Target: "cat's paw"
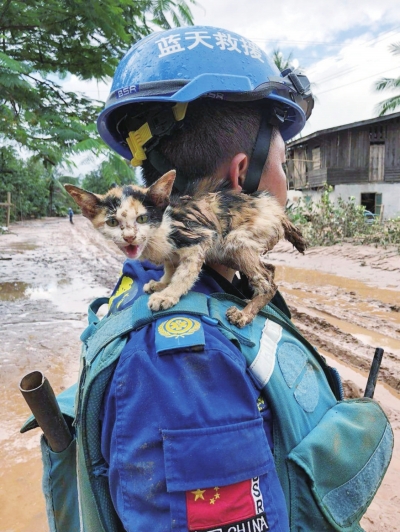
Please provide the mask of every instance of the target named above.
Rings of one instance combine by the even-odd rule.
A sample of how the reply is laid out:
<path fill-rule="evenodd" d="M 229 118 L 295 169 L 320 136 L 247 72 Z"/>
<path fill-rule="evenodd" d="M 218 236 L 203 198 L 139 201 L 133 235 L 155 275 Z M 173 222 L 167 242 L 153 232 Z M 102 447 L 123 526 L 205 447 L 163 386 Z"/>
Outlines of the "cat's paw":
<path fill-rule="evenodd" d="M 251 318 L 242 311 L 237 308 L 232 306 L 227 309 L 226 314 L 228 321 L 232 324 L 239 328 L 242 328 L 252 321 L 252 318 Z"/>
<path fill-rule="evenodd" d="M 176 296 L 166 295 L 161 294 L 163 293 L 154 293 L 149 297 L 148 306 L 150 310 L 154 311 L 165 310 L 177 304 L 180 298 Z"/>
<path fill-rule="evenodd" d="M 161 282 L 159 281 L 151 280 L 143 286 L 143 288 L 144 292 L 148 293 L 159 292 L 167 287 L 167 284 Z"/>

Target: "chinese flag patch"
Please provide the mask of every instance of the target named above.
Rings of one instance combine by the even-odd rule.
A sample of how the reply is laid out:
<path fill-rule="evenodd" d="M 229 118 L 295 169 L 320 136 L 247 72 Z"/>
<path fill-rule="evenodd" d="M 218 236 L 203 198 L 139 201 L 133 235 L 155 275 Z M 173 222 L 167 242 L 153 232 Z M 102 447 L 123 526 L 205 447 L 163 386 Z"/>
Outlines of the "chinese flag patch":
<path fill-rule="evenodd" d="M 252 521 L 254 521 L 260 531 L 269 530 L 264 510 L 262 497 L 258 477 L 248 480 L 227 486 L 198 489 L 186 492 L 188 527 L 190 532 L 205 532 L 216 529 L 222 532 L 226 530 L 235 531 L 237 525 L 241 524 L 246 527 L 239 530 L 253 530 Z"/>

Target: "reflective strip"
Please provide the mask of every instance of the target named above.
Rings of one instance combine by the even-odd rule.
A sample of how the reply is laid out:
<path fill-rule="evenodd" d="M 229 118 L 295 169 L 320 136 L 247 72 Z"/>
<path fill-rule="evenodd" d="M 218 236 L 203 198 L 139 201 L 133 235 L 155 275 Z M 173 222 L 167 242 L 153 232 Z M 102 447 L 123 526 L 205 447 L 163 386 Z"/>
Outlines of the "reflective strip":
<path fill-rule="evenodd" d="M 268 319 L 267 319 L 264 326 L 261 337 L 259 350 L 256 357 L 250 367 L 250 371 L 257 380 L 262 388 L 265 386 L 269 380 L 273 372 L 275 364 L 276 356 L 277 346 L 282 336 L 282 327 L 278 324 Z"/>
<path fill-rule="evenodd" d="M 76 439 L 76 459 L 77 481 L 77 485 L 78 501 L 79 517 L 80 527 L 80 531 L 78 532 L 84 532 L 84 528 L 82 510 L 82 504 L 80 490 L 80 485 L 79 478 L 80 474 L 79 463 L 79 456 L 78 439 Z"/>

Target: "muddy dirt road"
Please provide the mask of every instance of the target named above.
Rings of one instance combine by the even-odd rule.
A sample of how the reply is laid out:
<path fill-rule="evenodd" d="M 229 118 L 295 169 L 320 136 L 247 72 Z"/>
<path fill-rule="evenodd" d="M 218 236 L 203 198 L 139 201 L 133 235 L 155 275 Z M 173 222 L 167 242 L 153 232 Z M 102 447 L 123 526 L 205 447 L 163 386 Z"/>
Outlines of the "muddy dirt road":
<path fill-rule="evenodd" d="M 45 373 L 57 394 L 76 381 L 79 361 L 79 335 L 85 326 L 87 305 L 94 298 L 109 294 L 118 276 L 124 256 L 94 231 L 86 219 L 76 215 L 72 226 L 67 219 L 50 218 L 12 225 L 10 234 L 0 236 L 0 309 L 1 313 L 0 392 L 0 413 L 2 421 L 0 431 L 1 458 L 0 479 L 0 532 L 48 532 L 41 489 L 41 462 L 39 452 L 39 429 L 20 436 L 19 429 L 29 413 L 17 387 L 24 374 L 37 369 Z M 366 532 L 400 532 L 400 383 L 400 256 L 393 251 L 346 245 L 311 250 L 301 257 L 284 244 L 278 246 L 268 257 L 277 267 L 278 283 L 290 306 L 296 323 L 306 336 L 339 370 L 350 394 L 357 395 L 365 387 L 367 371 L 376 346 L 384 347 L 385 353 L 380 379 L 375 396 L 389 415 L 395 430 L 395 451 L 391 466 L 377 495 L 362 522 Z"/>

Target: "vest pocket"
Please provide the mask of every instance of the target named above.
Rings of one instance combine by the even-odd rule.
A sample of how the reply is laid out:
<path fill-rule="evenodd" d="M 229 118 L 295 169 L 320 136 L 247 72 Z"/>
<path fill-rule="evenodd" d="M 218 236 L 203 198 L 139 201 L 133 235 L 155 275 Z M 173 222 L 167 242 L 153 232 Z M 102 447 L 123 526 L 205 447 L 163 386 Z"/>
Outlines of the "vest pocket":
<path fill-rule="evenodd" d="M 265 476 L 271 477 L 278 482 L 272 457 L 263 427 L 261 418 L 250 421 L 217 427 L 182 430 L 162 430 L 167 491 L 170 495 L 171 529 L 175 531 L 193 531 L 226 530 L 247 529 L 265 531 L 275 529 L 269 525 L 277 521 L 276 508 L 272 513 L 268 506 L 269 502 L 263 500 Z"/>
<path fill-rule="evenodd" d="M 393 447 L 393 433 L 386 416 L 378 404 L 370 399 L 358 399 L 339 402 L 327 412 L 320 422 L 291 452 L 288 457 L 288 462 L 291 490 L 297 495 L 292 498 L 291 521 L 297 524 L 305 522 L 294 530 L 335 530 L 343 532 L 353 532 L 362 530 L 358 522 L 365 512 L 377 491 L 389 465 Z M 313 513 L 308 510 L 307 515 L 302 515 L 302 508 L 307 507 L 307 499 L 309 504 L 316 505 L 320 511 L 315 513 L 317 521 L 319 512 L 325 520 L 325 525 L 319 524 L 319 528 L 310 528 L 310 517 Z"/>

